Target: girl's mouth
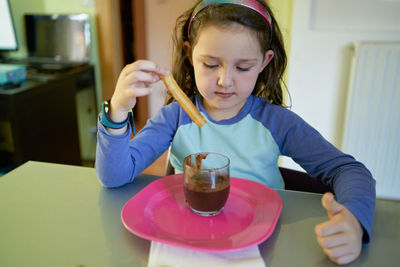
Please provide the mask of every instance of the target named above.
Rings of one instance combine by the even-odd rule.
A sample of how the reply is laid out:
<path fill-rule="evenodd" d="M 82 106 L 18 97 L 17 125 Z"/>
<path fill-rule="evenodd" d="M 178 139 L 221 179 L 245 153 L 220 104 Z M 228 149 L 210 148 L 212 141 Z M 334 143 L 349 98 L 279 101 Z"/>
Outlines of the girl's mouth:
<path fill-rule="evenodd" d="M 232 96 L 233 94 L 234 93 L 229 93 L 219 92 L 215 92 L 216 95 L 222 98 L 228 98 Z"/>

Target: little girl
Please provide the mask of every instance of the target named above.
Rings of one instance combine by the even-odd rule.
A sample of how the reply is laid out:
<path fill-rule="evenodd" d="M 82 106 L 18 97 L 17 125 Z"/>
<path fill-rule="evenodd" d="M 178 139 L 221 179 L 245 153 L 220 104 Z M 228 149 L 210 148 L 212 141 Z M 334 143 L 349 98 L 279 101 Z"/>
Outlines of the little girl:
<path fill-rule="evenodd" d="M 283 155 L 290 156 L 306 170 L 310 176 L 320 179 L 332 188 L 336 195 L 337 202 L 331 193 L 324 194 L 321 205 L 328 211 L 329 220 L 316 226 L 315 230 L 318 242 L 330 259 L 339 264 L 351 262 L 360 254 L 362 243 L 368 243 L 370 238 L 375 204 L 375 182 L 370 173 L 362 164 L 349 155 L 344 154 L 328 142 L 314 129 L 294 113 L 283 106 L 282 78 L 286 65 L 286 56 L 279 27 L 270 9 L 264 1 L 246 0 L 227 1 L 221 0 L 197 1 L 195 6 L 177 19 L 174 36 L 174 58 L 172 72 L 179 85 L 191 99 L 208 122 L 200 129 L 180 107 L 177 102 L 170 100 L 146 126 L 131 139 L 132 127 L 130 110 L 135 106 L 136 98 L 150 94 L 150 85 L 159 81 L 162 76 L 169 74 L 167 70 L 150 61 L 138 61 L 126 66 L 121 73 L 111 100 L 104 103 L 99 123 L 96 168 L 100 182 L 106 187 L 117 187 L 130 182 L 170 147 L 170 163 L 177 174 L 183 172 L 182 162 L 185 156 L 198 152 L 218 152 L 228 156 L 231 161 L 231 176 L 253 180 L 277 189 L 284 189 L 284 183 L 278 167 L 278 156 Z"/>

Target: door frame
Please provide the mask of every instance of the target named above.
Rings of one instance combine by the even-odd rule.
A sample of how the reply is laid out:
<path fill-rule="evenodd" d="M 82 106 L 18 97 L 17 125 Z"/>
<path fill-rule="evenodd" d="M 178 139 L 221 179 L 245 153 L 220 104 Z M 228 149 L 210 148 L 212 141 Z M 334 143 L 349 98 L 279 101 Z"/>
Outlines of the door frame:
<path fill-rule="evenodd" d="M 96 10 L 96 19 L 98 35 L 99 59 L 102 88 L 101 92 L 103 100 L 110 99 L 112 95 L 121 70 L 124 66 L 123 44 L 120 9 L 121 9 L 120 1 L 110 0 L 95 0 Z M 145 4 L 145 0 L 132 0 L 132 18 L 134 42 L 133 48 L 135 60 L 147 58 L 146 45 Z M 137 129 L 141 129 L 145 124 L 149 116 L 148 103 L 148 97 L 139 97 L 135 109 L 135 123 Z"/>

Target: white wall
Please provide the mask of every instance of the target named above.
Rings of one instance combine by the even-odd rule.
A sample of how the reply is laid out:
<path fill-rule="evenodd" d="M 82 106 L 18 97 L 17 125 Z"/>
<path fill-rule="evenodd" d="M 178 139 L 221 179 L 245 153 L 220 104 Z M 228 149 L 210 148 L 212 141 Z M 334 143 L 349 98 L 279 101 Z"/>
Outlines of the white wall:
<path fill-rule="evenodd" d="M 348 83 L 350 67 L 350 55 L 352 43 L 359 41 L 381 41 L 385 40 L 400 41 L 400 30 L 384 29 L 382 21 L 379 21 L 379 27 L 364 27 L 348 25 L 353 30 L 344 30 L 340 27 L 327 29 L 320 27 L 316 31 L 310 28 L 310 18 L 312 14 L 312 6 L 317 2 L 321 3 L 325 1 L 311 0 L 295 0 L 293 10 L 291 45 L 289 62 L 288 85 L 292 100 L 292 110 L 317 129 L 320 133 L 337 147 L 341 147 Z M 294 163 L 285 157 L 282 161 L 282 165 L 291 168 L 300 168 Z M 381 4 L 382 0 L 370 0 L 363 3 L 370 5 Z M 382 13 L 369 19 L 374 23 L 373 19 L 386 19 Z M 343 8 L 349 8 L 355 0 L 347 0 L 348 6 L 343 4 Z M 354 16 L 364 16 L 362 12 L 357 12 L 357 6 L 353 13 Z M 336 17 L 339 22 L 341 15 L 338 11 Z M 388 23 L 391 17 L 387 17 Z M 353 21 L 361 21 L 359 18 Z"/>

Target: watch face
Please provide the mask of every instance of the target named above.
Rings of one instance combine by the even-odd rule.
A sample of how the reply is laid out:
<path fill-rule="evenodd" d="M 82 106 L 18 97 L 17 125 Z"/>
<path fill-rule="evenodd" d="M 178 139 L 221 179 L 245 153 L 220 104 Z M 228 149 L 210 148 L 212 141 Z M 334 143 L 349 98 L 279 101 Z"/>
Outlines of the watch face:
<path fill-rule="evenodd" d="M 103 107 L 105 114 L 107 114 L 108 116 L 109 110 L 109 103 L 110 102 L 106 101 L 103 103 Z"/>

